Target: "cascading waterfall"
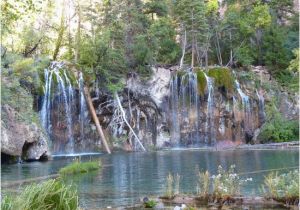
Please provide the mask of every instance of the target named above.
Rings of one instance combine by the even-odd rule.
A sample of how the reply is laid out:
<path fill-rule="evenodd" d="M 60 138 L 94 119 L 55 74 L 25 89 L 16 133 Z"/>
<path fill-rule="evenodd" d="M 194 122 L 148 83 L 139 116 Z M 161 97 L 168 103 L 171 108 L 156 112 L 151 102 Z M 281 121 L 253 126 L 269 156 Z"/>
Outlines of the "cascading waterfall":
<path fill-rule="evenodd" d="M 200 107 L 198 91 L 198 85 L 197 74 L 193 72 L 185 72 L 183 75 L 179 76 L 176 74 L 173 75 L 170 85 L 170 105 L 171 127 L 171 141 L 175 146 L 188 145 L 195 145 L 200 144 Z"/>
<path fill-rule="evenodd" d="M 259 118 L 260 124 L 263 124 L 265 121 L 266 115 L 264 109 L 265 111 L 264 98 L 262 94 L 260 94 L 256 89 L 256 93 L 259 100 Z"/>
<path fill-rule="evenodd" d="M 84 140 L 84 126 L 87 120 L 87 107 L 85 98 L 84 93 L 84 81 L 82 72 L 80 72 L 79 77 L 79 82 L 78 80 L 80 95 L 80 111 L 79 115 L 80 129 L 80 139 L 81 141 Z"/>
<path fill-rule="evenodd" d="M 71 105 L 72 101 L 71 102 L 72 96 L 72 91 L 66 90 L 65 82 L 61 76 L 59 71 L 54 71 L 54 73 L 56 76 L 60 92 L 62 92 L 62 97 L 63 101 L 62 101 L 65 107 L 65 115 L 67 122 L 68 140 L 67 148 L 66 150 L 73 154 L 74 150 L 74 141 L 72 125 Z M 66 80 L 66 83 L 68 87 L 71 85 L 69 80 Z"/>
<path fill-rule="evenodd" d="M 53 101 L 57 94 L 58 98 L 58 101 L 64 104 L 64 108 L 63 112 L 65 116 L 66 120 L 67 135 L 68 141 L 64 149 L 60 148 L 57 150 L 64 150 L 65 152 L 72 153 L 74 152 L 74 141 L 73 130 L 72 125 L 73 121 L 71 113 L 72 113 L 72 105 L 74 97 L 74 91 L 71 83 L 64 69 L 62 69 L 64 63 L 56 62 L 52 62 L 49 68 L 44 70 L 45 80 L 44 94 L 42 107 L 40 113 L 41 122 L 44 128 L 47 132 L 51 138 L 52 132 L 52 128 L 51 109 L 53 109 Z M 54 79 L 56 82 L 56 86 L 53 85 Z M 55 79 L 53 77 L 55 74 Z"/>
<path fill-rule="evenodd" d="M 239 82 L 236 79 L 235 82 L 236 88 L 242 100 L 242 104 L 244 109 L 245 128 L 249 130 L 251 130 L 252 129 L 252 125 L 251 106 L 249 97 L 241 90 Z"/>
<path fill-rule="evenodd" d="M 171 97 L 170 103 L 171 117 L 172 121 L 171 132 L 171 142 L 173 142 L 176 144 L 178 144 L 180 139 L 180 133 L 179 116 L 179 102 L 178 81 L 178 77 L 176 73 L 171 80 L 170 89 L 170 99 Z"/>
<path fill-rule="evenodd" d="M 216 80 L 221 73 L 212 74 L 212 78 L 203 71 L 199 70 L 194 72 L 190 71 L 179 71 L 174 73 L 170 82 L 170 110 L 169 112 L 171 140 L 170 142 L 172 146 L 200 146 L 205 145 L 210 146 L 217 145 L 217 140 L 242 141 L 250 141 L 252 137 L 254 129 L 258 127 L 257 121 L 254 117 L 258 116 L 263 120 L 259 120 L 260 123 L 263 122 L 265 116 L 264 111 L 264 100 L 261 93 L 257 92 L 257 97 L 259 98 L 259 102 L 255 100 L 251 100 L 250 96 L 246 95 L 243 91 L 237 79 L 231 81 L 235 84 L 236 92 L 223 86 Z M 251 104 L 257 102 L 258 106 Z M 261 113 L 255 114 L 259 109 Z"/>
<path fill-rule="evenodd" d="M 206 119 L 205 124 L 205 136 L 204 140 L 206 144 L 215 144 L 215 139 L 214 112 L 214 94 L 213 79 L 204 74 L 206 79 L 208 92 L 207 107 Z M 210 136 L 210 140 L 209 138 Z"/>

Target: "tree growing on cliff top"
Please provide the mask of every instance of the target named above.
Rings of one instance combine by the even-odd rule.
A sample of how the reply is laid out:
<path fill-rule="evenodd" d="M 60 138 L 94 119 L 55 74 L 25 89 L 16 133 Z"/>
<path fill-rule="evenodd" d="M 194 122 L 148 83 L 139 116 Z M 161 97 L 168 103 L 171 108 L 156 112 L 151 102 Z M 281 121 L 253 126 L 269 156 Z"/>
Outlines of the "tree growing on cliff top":
<path fill-rule="evenodd" d="M 208 28 L 207 19 L 205 15 L 207 10 L 204 0 L 193 1 L 187 0 L 177 0 L 175 3 L 175 9 L 177 16 L 177 21 L 180 28 L 181 34 L 181 40 L 187 43 L 183 43 L 183 48 L 187 47 L 191 49 L 191 67 L 193 68 L 197 62 L 200 66 L 202 63 L 202 59 L 203 57 L 207 58 L 208 47 L 209 40 L 208 39 Z M 206 60 L 206 66 L 207 64 L 207 59 Z"/>

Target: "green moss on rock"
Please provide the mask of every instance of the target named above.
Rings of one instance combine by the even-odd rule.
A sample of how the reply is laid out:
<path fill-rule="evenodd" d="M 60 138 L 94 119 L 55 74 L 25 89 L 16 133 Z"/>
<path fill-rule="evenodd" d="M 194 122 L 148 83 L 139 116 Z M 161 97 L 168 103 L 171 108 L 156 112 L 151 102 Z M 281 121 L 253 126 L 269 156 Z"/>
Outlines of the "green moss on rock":
<path fill-rule="evenodd" d="M 197 82 L 198 94 L 202 96 L 204 95 L 206 86 L 207 86 L 207 83 L 204 72 L 200 70 L 199 69 L 196 73 L 197 75 Z"/>
<path fill-rule="evenodd" d="M 208 76 L 214 78 L 215 84 L 215 86 L 219 88 L 221 87 L 225 87 L 228 91 L 232 92 L 234 87 L 234 79 L 232 74 L 231 73 L 230 69 L 222 67 L 217 67 L 219 68 L 215 68 L 209 69 L 208 74 Z"/>

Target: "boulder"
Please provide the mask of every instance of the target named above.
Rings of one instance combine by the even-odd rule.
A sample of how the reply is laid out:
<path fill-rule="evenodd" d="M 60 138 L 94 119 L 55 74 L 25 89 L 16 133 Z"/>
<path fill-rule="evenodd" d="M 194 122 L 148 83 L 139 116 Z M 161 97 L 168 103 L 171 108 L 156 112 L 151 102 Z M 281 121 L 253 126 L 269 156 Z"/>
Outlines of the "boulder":
<path fill-rule="evenodd" d="M 1 120 L 1 153 L 13 156 L 21 156 L 25 160 L 38 160 L 41 158 L 47 158 L 49 155 L 49 150 L 47 142 L 47 138 L 43 131 L 37 124 L 33 123 L 27 123 L 19 119 L 20 114 L 11 107 L 5 103 L 2 108 L 2 112 L 5 116 L 5 120 Z"/>

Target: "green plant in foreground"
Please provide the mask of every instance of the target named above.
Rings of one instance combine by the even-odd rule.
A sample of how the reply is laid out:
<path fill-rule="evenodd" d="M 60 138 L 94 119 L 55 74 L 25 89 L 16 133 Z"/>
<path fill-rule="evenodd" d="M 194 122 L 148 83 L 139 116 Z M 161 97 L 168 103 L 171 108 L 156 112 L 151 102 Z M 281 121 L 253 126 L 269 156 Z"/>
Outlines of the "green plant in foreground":
<path fill-rule="evenodd" d="M 199 172 L 198 177 L 197 189 L 197 193 L 201 196 L 207 196 L 209 193 L 210 177 L 210 175 L 208 171 L 207 171 L 203 173 L 201 172 Z"/>
<path fill-rule="evenodd" d="M 148 201 L 144 203 L 145 208 L 154 208 L 157 204 L 157 202 L 153 200 L 148 200 Z"/>
<path fill-rule="evenodd" d="M 275 199 L 283 199 L 287 200 L 292 199 L 299 199 L 299 172 L 298 170 L 294 170 L 287 173 L 284 173 L 280 175 L 279 176 L 277 172 L 275 173 L 271 173 L 266 176 L 265 176 L 263 188 L 263 192 L 266 196 L 267 197 Z"/>
<path fill-rule="evenodd" d="M 218 175 L 214 176 L 212 176 L 213 182 L 213 194 L 217 197 L 229 196 L 233 196 L 238 195 L 240 191 L 240 187 L 242 183 L 242 181 L 239 177 L 235 172 L 235 165 L 231 165 L 228 171 L 225 171 L 220 165 L 218 168 Z"/>
<path fill-rule="evenodd" d="M 1 204 L 1 209 L 8 210 L 50 210 L 54 209 L 59 210 L 75 210 L 79 209 L 78 196 L 77 191 L 74 187 L 70 185 L 66 185 L 60 180 L 49 180 L 42 183 L 29 185 L 18 195 L 13 197 L 7 195 L 2 199 Z"/>
<path fill-rule="evenodd" d="M 167 175 L 167 180 L 165 196 L 169 198 L 172 198 L 174 195 L 179 194 L 180 177 L 180 175 L 176 174 L 175 178 L 170 172 L 168 176 Z"/>
<path fill-rule="evenodd" d="M 84 162 L 80 162 L 77 160 L 75 161 L 69 165 L 60 169 L 59 172 L 60 175 L 63 176 L 75 174 L 82 173 L 86 173 L 94 170 L 98 170 L 101 166 L 101 162 L 95 161 Z"/>

